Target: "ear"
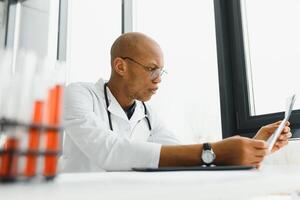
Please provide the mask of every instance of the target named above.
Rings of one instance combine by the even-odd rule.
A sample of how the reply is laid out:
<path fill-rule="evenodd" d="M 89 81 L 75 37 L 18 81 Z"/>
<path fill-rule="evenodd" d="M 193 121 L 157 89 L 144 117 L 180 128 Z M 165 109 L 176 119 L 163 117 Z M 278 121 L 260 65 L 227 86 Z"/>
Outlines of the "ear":
<path fill-rule="evenodd" d="M 122 59 L 118 57 L 114 59 L 113 64 L 114 71 L 121 76 L 124 76 L 127 70 L 127 66 L 126 62 Z"/>

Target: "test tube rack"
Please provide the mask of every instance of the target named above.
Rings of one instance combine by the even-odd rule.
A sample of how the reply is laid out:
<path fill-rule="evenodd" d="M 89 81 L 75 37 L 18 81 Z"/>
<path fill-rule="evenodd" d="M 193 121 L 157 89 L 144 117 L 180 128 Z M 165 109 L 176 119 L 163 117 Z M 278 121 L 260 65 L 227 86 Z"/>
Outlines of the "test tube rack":
<path fill-rule="evenodd" d="M 32 178 L 37 177 L 41 178 L 45 180 L 53 180 L 57 174 L 57 162 L 55 162 L 55 166 L 52 166 L 55 168 L 54 173 L 48 174 L 39 174 L 35 173 L 34 175 L 28 176 L 24 175 L 24 173 L 17 172 L 13 172 L 16 164 L 14 161 L 15 158 L 20 159 L 18 158 L 29 156 L 36 157 L 53 158 L 57 161 L 59 156 L 61 153 L 60 149 L 54 150 L 48 150 L 50 149 L 42 150 L 21 150 L 16 147 L 11 148 L 0 148 L 0 183 L 9 183 L 13 182 L 20 181 L 32 180 Z M 16 131 L 17 129 L 22 130 L 26 130 L 21 133 L 25 134 L 29 134 L 29 130 L 34 130 L 39 132 L 36 134 L 43 134 L 51 132 L 59 136 L 63 131 L 62 127 L 44 125 L 42 124 L 29 124 L 23 123 L 13 120 L 2 118 L 0 121 L 0 139 L 2 134 L 3 137 L 6 131 Z"/>

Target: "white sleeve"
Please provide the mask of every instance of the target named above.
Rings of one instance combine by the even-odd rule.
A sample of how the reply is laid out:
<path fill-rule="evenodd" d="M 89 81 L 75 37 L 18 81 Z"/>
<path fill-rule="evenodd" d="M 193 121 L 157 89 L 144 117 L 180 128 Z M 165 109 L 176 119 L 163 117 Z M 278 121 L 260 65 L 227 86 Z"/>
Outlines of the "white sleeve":
<path fill-rule="evenodd" d="M 175 136 L 175 134 L 168 129 L 163 121 L 158 115 L 153 108 L 154 107 L 148 106 L 149 108 L 150 122 L 152 122 L 153 128 L 151 136 L 150 136 L 148 141 L 151 142 L 158 143 L 164 145 L 177 145 L 182 144 L 180 140 Z"/>
<path fill-rule="evenodd" d="M 93 112 L 93 97 L 89 90 L 81 85 L 77 84 L 72 84 L 67 87 L 65 92 L 64 117 L 65 132 L 85 155 L 99 167 L 106 170 L 129 170 L 133 167 L 158 167 L 160 154 L 161 145 L 149 142 L 135 142 L 124 138 L 120 138 L 105 126 L 104 121 Z"/>

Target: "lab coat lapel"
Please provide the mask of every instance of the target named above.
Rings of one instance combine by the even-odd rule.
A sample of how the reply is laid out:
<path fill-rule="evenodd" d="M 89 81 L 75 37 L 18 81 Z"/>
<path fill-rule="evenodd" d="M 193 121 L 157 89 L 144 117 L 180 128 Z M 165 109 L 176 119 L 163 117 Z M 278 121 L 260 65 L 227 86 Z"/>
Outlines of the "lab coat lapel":
<path fill-rule="evenodd" d="M 108 109 L 109 110 L 111 114 L 115 115 L 123 119 L 128 120 L 128 119 L 124 111 L 120 105 L 110 91 L 108 87 L 107 88 L 107 92 L 108 100 L 109 104 Z M 101 98 L 105 103 L 104 86 L 105 81 L 102 79 L 101 79 L 97 81 L 96 85 L 97 93 L 96 93 L 100 100 Z"/>
<path fill-rule="evenodd" d="M 137 123 L 139 122 L 137 121 L 139 121 L 145 117 L 144 110 L 144 106 L 143 108 L 142 102 L 138 101 L 136 101 L 137 104 L 134 112 L 130 120 L 130 123 L 133 125 Z"/>
<path fill-rule="evenodd" d="M 108 87 L 107 90 L 109 105 L 108 110 L 113 114 L 117 116 L 118 116 L 123 119 L 128 120 L 127 116 L 126 116 L 125 112 L 122 108 L 118 102 L 112 94 L 109 89 Z"/>

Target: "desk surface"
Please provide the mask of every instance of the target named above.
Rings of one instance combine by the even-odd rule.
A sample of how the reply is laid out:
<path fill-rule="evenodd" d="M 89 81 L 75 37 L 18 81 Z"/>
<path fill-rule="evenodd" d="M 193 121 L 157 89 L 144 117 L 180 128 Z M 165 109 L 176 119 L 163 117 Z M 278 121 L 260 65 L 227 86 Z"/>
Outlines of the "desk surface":
<path fill-rule="evenodd" d="M 132 200 L 137 199 L 185 199 L 248 199 L 252 197 L 276 193 L 289 193 L 300 189 L 300 166 L 290 166 L 284 165 L 280 166 L 270 165 L 266 165 L 257 170 L 243 171 L 216 171 L 170 172 L 157 172 L 153 173 L 141 172 L 112 172 L 90 173 L 78 173 L 60 174 L 54 181 L 45 183 L 35 182 L 19 183 L 4 185 L 0 185 L 0 200 L 12 199 L 33 200 L 37 199 L 41 200 L 54 199 L 103 199 L 107 200 L 112 199 L 128 199 Z"/>

